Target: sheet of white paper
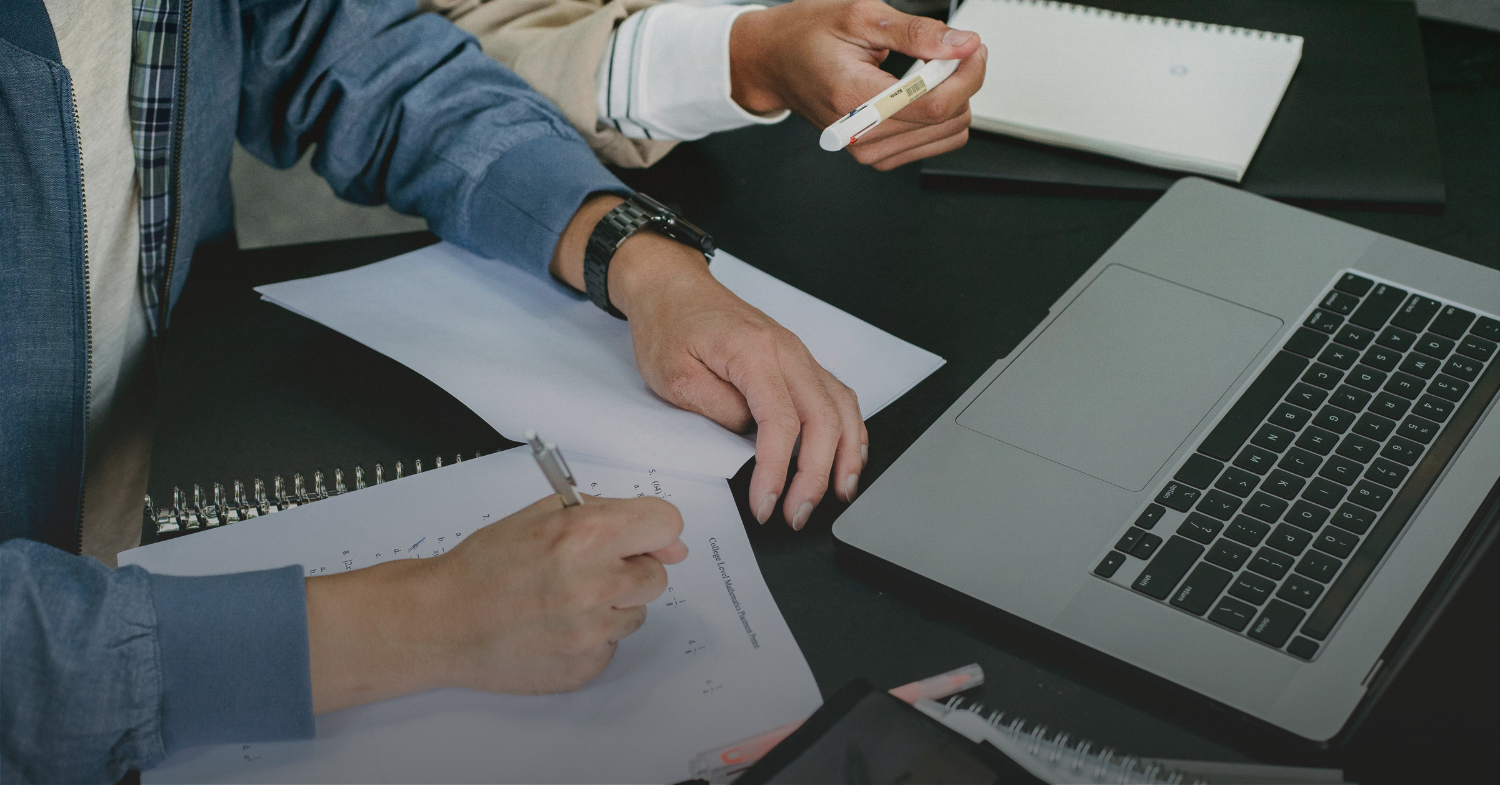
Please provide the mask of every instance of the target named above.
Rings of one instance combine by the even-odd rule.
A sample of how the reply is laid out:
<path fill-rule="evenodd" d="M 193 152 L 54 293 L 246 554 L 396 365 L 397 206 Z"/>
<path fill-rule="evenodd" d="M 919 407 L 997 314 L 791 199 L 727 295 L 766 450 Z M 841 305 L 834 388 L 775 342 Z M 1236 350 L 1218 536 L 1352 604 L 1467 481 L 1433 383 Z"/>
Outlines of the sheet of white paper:
<path fill-rule="evenodd" d="M 521 442 L 525 430 L 533 428 L 568 451 L 729 478 L 753 455 L 753 443 L 696 414 L 676 408 L 653 394 L 637 372 L 628 326 L 565 287 L 504 262 L 483 259 L 444 242 L 355 270 L 257 287 L 265 299 L 332 328 L 414 369 L 456 397 L 507 438 Z M 941 366 L 943 359 L 877 329 L 720 251 L 710 269 L 727 287 L 798 335 L 817 360 L 858 394 L 863 417 L 870 417 Z"/>
<path fill-rule="evenodd" d="M 201 746 L 180 751 L 143 777 L 146 782 L 571 782 L 673 782 L 688 778 L 688 762 L 696 753 L 807 716 L 822 702 L 815 681 L 760 573 L 727 484 L 723 479 L 632 466 L 571 455 L 568 460 L 583 491 L 616 498 L 653 494 L 672 501 L 683 514 L 689 558 L 668 568 L 670 588 L 649 607 L 644 627 L 620 643 L 613 661 L 599 678 L 572 694 L 524 697 L 457 689 L 433 691 L 320 716 L 311 741 Z M 430 471 L 280 513 L 124 552 L 119 561 L 163 574 L 198 575 L 302 565 L 309 576 L 339 572 L 396 559 L 432 557 L 454 547 L 478 529 L 551 492 L 526 448 L 520 448 Z"/>

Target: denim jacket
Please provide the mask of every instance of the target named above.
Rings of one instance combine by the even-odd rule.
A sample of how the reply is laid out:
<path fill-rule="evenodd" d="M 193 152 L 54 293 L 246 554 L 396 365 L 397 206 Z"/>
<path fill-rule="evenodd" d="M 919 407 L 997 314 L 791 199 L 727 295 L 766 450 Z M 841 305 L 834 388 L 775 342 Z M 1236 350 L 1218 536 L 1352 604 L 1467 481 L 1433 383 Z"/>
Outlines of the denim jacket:
<path fill-rule="evenodd" d="M 42 0 L 0 0 L 0 542 L 0 781 L 115 781 L 130 769 L 148 769 L 176 748 L 202 743 L 304 737 L 312 732 L 304 588 L 296 568 L 207 578 L 167 578 L 130 568 L 110 570 L 78 553 L 88 409 L 90 322 L 82 172 L 70 81 Z M 485 257 L 528 263 L 541 275 L 564 226 L 589 193 L 627 190 L 603 168 L 555 108 L 443 18 L 418 14 L 412 0 L 184 0 L 177 68 L 182 77 L 174 105 L 172 237 L 157 323 L 164 330 L 197 246 L 232 230 L 232 207 L 228 177 L 233 142 L 277 166 L 289 166 L 316 143 L 313 166 L 343 198 L 423 215 L 438 235 Z"/>

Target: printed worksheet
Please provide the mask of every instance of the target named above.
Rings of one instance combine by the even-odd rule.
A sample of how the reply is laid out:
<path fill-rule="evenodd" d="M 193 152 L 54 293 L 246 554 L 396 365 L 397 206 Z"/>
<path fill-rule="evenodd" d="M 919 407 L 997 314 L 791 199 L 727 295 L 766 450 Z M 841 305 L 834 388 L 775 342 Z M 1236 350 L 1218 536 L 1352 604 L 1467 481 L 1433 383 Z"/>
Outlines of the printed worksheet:
<path fill-rule="evenodd" d="M 568 460 L 582 492 L 600 497 L 658 496 L 675 504 L 683 514 L 689 558 L 668 568 L 670 588 L 650 605 L 644 627 L 622 641 L 604 674 L 576 692 L 546 696 L 511 696 L 461 689 L 436 690 L 317 717 L 316 739 L 302 741 L 204 746 L 182 750 L 142 777 L 145 782 L 673 782 L 688 778 L 688 762 L 694 754 L 810 715 L 822 702 L 815 681 L 760 573 L 726 480 L 569 455 Z M 459 546 L 474 532 L 552 492 L 526 447 L 410 476 L 282 512 L 124 552 L 119 560 L 160 574 L 202 575 L 301 565 L 309 577 L 353 570 L 395 559 L 431 558 Z"/>

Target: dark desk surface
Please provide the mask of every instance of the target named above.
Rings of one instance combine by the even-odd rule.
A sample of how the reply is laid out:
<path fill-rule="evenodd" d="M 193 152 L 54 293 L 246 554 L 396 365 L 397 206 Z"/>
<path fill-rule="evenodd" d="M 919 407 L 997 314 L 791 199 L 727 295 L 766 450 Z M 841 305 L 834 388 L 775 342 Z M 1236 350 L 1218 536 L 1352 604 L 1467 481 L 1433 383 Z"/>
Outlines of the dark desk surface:
<path fill-rule="evenodd" d="M 684 145 L 651 171 L 624 174 L 634 186 L 681 207 L 741 259 L 946 359 L 947 365 L 869 422 L 872 448 L 866 482 L 874 479 L 994 360 L 1006 354 L 1039 321 L 1050 303 L 1147 209 L 1145 202 L 921 190 L 916 165 L 882 175 L 817 149 L 815 129 L 795 120 Z M 1493 548 L 1349 748 L 1319 758 L 1288 745 L 1247 740 L 1113 668 L 1018 628 L 850 574 L 836 564 L 829 527 L 844 505 L 826 500 L 800 534 L 777 519 L 760 528 L 744 508 L 749 468 L 732 480 L 761 568 L 826 695 L 858 675 L 888 687 L 971 662 L 983 664 L 989 680 L 977 697 L 988 703 L 1138 754 L 1166 757 L 1313 763 L 1341 766 L 1358 782 L 1496 781 L 1500 710 L 1497 588 L 1500 560 Z M 420 234 L 235 253 L 202 252 L 161 353 L 161 395 L 150 491 L 166 499 L 173 485 L 242 479 L 385 464 L 511 446 L 457 401 L 415 373 L 325 328 L 258 300 L 250 286 L 345 269 L 421 247 L 435 238 Z M 1448 184 L 1449 206 L 1441 217 L 1369 212 L 1330 212 L 1333 217 L 1500 269 L 1500 35 L 1426 22 L 1423 28 Z"/>

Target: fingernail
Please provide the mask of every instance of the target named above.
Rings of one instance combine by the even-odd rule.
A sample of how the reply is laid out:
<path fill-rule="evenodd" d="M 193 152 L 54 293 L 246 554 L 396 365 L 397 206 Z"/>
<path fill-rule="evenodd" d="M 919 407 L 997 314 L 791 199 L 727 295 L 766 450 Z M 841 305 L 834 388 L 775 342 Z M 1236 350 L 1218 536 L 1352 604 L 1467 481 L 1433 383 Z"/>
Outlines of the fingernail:
<path fill-rule="evenodd" d="M 792 520 L 791 525 L 794 530 L 801 530 L 810 516 L 814 506 L 809 502 L 803 502 L 798 508 Z"/>
<path fill-rule="evenodd" d="M 955 29 L 950 29 L 944 36 L 942 41 L 945 46 L 954 47 L 960 46 L 967 42 L 975 34 L 971 31 L 967 31 Z"/>
<path fill-rule="evenodd" d="M 764 524 L 769 518 L 773 512 L 777 498 L 776 494 L 772 493 L 767 493 L 763 498 L 756 512 L 756 517 L 759 523 Z"/>
<path fill-rule="evenodd" d="M 987 61 L 987 46 L 982 45 L 978 53 L 981 61 Z"/>
<path fill-rule="evenodd" d="M 845 485 L 845 497 L 847 501 L 853 501 L 857 487 L 858 475 L 851 474 L 846 478 Z"/>
<path fill-rule="evenodd" d="M 868 459 L 868 444 L 861 444 L 860 449 L 862 463 L 867 463 Z"/>

